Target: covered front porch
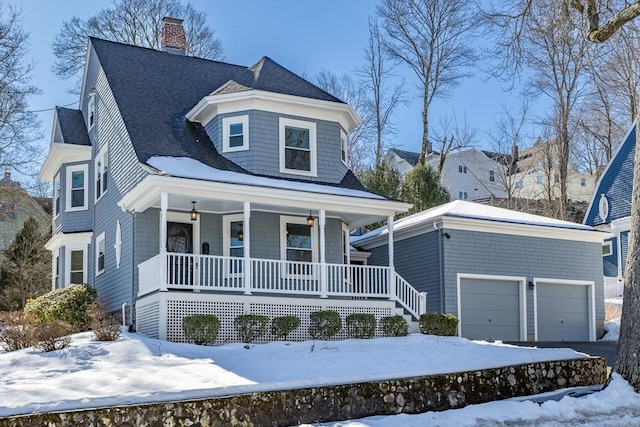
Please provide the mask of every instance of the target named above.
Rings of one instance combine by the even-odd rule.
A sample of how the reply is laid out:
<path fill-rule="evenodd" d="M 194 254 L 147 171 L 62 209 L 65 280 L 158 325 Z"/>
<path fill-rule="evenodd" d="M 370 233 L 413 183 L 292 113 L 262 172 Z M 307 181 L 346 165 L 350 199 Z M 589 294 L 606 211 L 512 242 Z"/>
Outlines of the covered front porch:
<path fill-rule="evenodd" d="M 210 294 L 224 294 L 331 299 L 383 299 L 396 302 L 416 318 L 425 311 L 425 295 L 418 292 L 395 272 L 393 264 L 393 221 L 395 213 L 404 211 L 408 205 L 360 191 L 341 194 L 312 193 L 293 189 L 280 189 L 188 180 L 174 177 L 149 176 L 123 200 L 122 208 L 139 213 L 157 211 L 158 232 L 157 251 L 141 259 L 138 265 L 137 298 L 157 292 L 171 291 Z M 349 230 L 383 219 L 389 224 L 389 264 L 385 266 L 352 265 L 350 259 Z"/>

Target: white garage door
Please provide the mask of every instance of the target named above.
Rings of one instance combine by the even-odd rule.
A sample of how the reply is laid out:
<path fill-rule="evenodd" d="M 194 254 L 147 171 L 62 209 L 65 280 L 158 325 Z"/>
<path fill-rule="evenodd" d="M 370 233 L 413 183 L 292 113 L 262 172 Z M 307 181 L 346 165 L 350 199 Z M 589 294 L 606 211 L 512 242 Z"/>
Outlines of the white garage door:
<path fill-rule="evenodd" d="M 589 329 L 590 316 L 589 295 L 590 287 L 583 285 L 575 285 L 556 283 L 536 283 L 536 289 L 537 319 L 538 341 L 588 341 L 590 337 Z"/>
<path fill-rule="evenodd" d="M 520 283 L 515 280 L 485 279 L 476 278 L 460 278 L 460 319 L 461 335 L 466 338 L 481 340 L 521 340 L 520 291 Z"/>

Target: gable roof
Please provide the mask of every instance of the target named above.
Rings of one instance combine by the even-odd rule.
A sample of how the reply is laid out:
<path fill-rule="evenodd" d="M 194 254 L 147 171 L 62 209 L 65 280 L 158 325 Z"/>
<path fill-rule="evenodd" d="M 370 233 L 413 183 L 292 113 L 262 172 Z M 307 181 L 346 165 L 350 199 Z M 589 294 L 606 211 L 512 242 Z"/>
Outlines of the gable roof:
<path fill-rule="evenodd" d="M 343 102 L 265 57 L 249 68 L 242 66 L 164 52 L 90 37 L 90 43 L 103 69 L 139 161 L 146 164 L 153 156 L 183 158 L 192 158 L 206 165 L 220 170 L 251 174 L 245 169 L 223 156 L 218 152 L 201 124 L 189 121 L 185 116 L 190 109 L 205 97 L 215 91 L 237 91 L 254 89 L 339 103 Z M 345 175 L 344 185 L 356 189 L 362 189 L 361 184 Z"/>
<path fill-rule="evenodd" d="M 419 153 L 412 152 L 398 149 L 394 148 L 392 148 L 388 151 L 395 153 L 397 156 L 406 161 L 412 166 L 414 166 L 418 163 L 419 157 Z"/>
<path fill-rule="evenodd" d="M 631 213 L 631 205 L 633 178 L 635 163 L 634 159 L 635 155 L 637 124 L 634 123 L 621 143 L 616 150 L 599 179 L 588 208 L 583 223 L 589 225 L 595 226 L 609 223 L 618 219 L 629 217 Z M 601 218 L 599 212 L 599 201 L 604 196 L 609 204 L 609 213 L 607 218 Z"/>
<path fill-rule="evenodd" d="M 593 227 L 586 225 L 520 212 L 462 200 L 457 200 L 414 214 L 396 221 L 393 228 L 394 233 L 400 233 L 416 229 L 434 230 L 433 224 L 447 218 L 452 219 L 484 221 L 485 224 L 494 224 L 493 230 L 486 229 L 485 232 L 500 232 L 500 227 L 509 228 L 522 228 L 539 227 L 538 230 L 561 230 L 594 231 Z M 373 240 L 377 240 L 388 234 L 387 227 L 384 226 L 363 235 L 351 238 L 351 244 L 358 246 Z"/>
<path fill-rule="evenodd" d="M 56 107 L 56 112 L 64 143 L 78 145 L 89 146 L 91 145 L 84 119 L 81 111 L 62 107 Z"/>

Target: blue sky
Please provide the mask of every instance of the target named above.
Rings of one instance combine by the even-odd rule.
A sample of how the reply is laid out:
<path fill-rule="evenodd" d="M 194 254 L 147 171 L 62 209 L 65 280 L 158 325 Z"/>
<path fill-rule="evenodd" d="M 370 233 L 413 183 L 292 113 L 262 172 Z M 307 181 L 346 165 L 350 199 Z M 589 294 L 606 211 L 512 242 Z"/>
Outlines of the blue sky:
<path fill-rule="evenodd" d="M 191 3 L 199 10 L 206 12 L 209 23 L 223 43 L 227 62 L 249 66 L 265 54 L 297 74 L 312 75 L 324 68 L 337 74 L 350 73 L 363 64 L 363 49 L 366 45 L 368 36 L 368 16 L 374 15 L 378 0 L 196 0 Z M 55 58 L 52 53 L 51 44 L 63 21 L 75 16 L 85 19 L 111 4 L 109 0 L 9 0 L 21 5 L 24 13 L 24 28 L 30 35 L 31 55 L 35 63 L 32 83 L 42 89 L 42 94 L 31 99 L 31 110 L 42 110 L 77 102 L 77 96 L 67 93 L 73 82 L 61 80 L 50 71 Z M 518 106 L 517 95 L 504 92 L 496 82 L 486 82 L 478 70 L 477 75 L 468 79 L 454 91 L 449 99 L 436 101 L 430 113 L 431 126 L 435 125 L 440 118 L 455 113 L 459 119 L 465 117 L 471 126 L 479 130 L 480 148 L 488 148 L 483 134 L 502 110 L 501 104 Z M 398 110 L 396 120 L 399 132 L 392 143 L 399 148 L 419 151 L 422 131 L 421 118 L 421 105 L 415 78 L 401 65 L 393 67 L 407 79 L 407 94 L 411 101 L 409 105 Z M 40 113 L 44 134 L 43 147 L 49 144 L 52 111 Z"/>

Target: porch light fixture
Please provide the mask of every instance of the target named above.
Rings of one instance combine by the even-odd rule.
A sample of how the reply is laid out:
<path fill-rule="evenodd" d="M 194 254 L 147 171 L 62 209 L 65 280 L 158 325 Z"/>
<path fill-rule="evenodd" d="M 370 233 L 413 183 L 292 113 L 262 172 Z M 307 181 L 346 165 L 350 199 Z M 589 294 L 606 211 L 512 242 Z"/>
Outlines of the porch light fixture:
<path fill-rule="evenodd" d="M 193 206 L 191 211 L 190 212 L 190 217 L 191 221 L 196 221 L 198 217 L 198 212 L 195 208 L 195 205 L 196 201 L 193 201 L 191 202 Z"/>
<path fill-rule="evenodd" d="M 306 218 L 306 222 L 309 227 L 313 227 L 315 221 L 312 215 L 311 214 L 311 210 L 310 213 L 308 217 Z"/>

